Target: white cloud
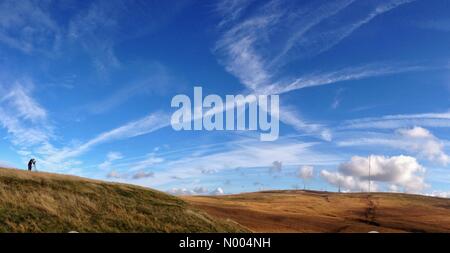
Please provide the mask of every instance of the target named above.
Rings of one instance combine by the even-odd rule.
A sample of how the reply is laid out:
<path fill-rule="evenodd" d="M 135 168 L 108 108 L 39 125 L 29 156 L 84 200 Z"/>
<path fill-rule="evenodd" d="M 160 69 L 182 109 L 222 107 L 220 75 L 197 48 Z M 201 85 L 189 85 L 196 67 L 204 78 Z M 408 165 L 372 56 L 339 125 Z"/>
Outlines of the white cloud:
<path fill-rule="evenodd" d="M 348 23 L 331 22 L 332 25 L 323 26 L 328 30 L 322 30 L 320 24 L 352 5 L 353 0 L 330 2 L 309 6 L 294 7 L 273 1 L 259 7 L 250 15 L 235 20 L 232 26 L 222 36 L 217 43 L 216 50 L 222 58 L 223 63 L 228 71 L 235 76 L 248 88 L 260 93 L 282 93 L 297 89 L 349 80 L 355 80 L 368 77 L 416 70 L 416 67 L 406 66 L 370 66 L 352 67 L 337 71 L 303 76 L 287 83 L 280 78 L 276 79 L 273 72 L 277 72 L 276 66 L 281 65 L 280 61 L 286 61 L 286 55 L 294 46 L 305 49 L 308 55 L 325 51 L 337 44 L 344 38 L 349 36 L 357 29 L 382 14 L 414 0 L 388 0 L 371 7 L 369 12 L 359 20 L 350 18 Z M 236 9 L 241 10 L 247 6 L 236 7 L 240 2 L 234 2 L 231 8 L 224 8 L 234 14 Z M 286 28 L 288 36 L 281 36 L 275 31 Z M 274 36 L 281 46 L 271 41 Z M 292 52 L 291 56 L 299 53 Z M 270 68 L 276 71 L 269 72 Z"/>
<path fill-rule="evenodd" d="M 284 123 L 291 126 L 296 130 L 301 132 L 305 132 L 311 134 L 317 135 L 324 140 L 328 141 L 332 141 L 332 134 L 331 130 L 320 124 L 309 123 L 303 120 L 297 111 L 297 110 L 292 107 L 281 106 L 280 111 L 280 120 Z"/>
<path fill-rule="evenodd" d="M 216 10 L 222 18 L 222 20 L 219 24 L 219 27 L 235 21 L 240 18 L 245 10 L 253 1 L 254 0 L 227 0 L 223 1 L 218 1 L 217 5 L 216 6 Z"/>
<path fill-rule="evenodd" d="M 20 82 L 16 82 L 12 87 L 7 94 L 2 97 L 0 101 L 7 104 L 9 108 L 14 108 L 16 112 L 16 116 L 20 117 L 25 120 L 29 120 L 34 123 L 46 120 L 47 116 L 46 110 L 39 105 L 31 95 L 31 90 L 34 85 L 28 81 L 24 86 Z M 27 85 L 30 88 L 26 88 Z"/>
<path fill-rule="evenodd" d="M 331 105 L 332 110 L 333 109 L 337 109 L 340 105 L 342 101 L 342 95 L 341 97 L 343 90 L 342 88 L 338 90 L 335 96 Z"/>
<path fill-rule="evenodd" d="M 162 1 L 155 2 L 149 1 L 137 1 L 112 0 L 108 1 L 91 1 L 86 8 L 79 10 L 74 16 L 70 18 L 67 31 L 69 41 L 75 42 L 80 44 L 92 59 L 93 64 L 102 78 L 107 77 L 110 70 L 122 67 L 120 60 L 117 56 L 115 50 L 116 45 L 125 40 L 153 32 L 163 25 L 169 22 L 187 3 L 187 1 L 180 1 L 168 4 Z"/>
<path fill-rule="evenodd" d="M 63 149 L 59 150 L 52 155 L 51 160 L 56 162 L 57 161 L 61 161 L 70 158 L 76 157 L 81 155 L 88 151 L 95 146 L 103 143 L 120 140 L 131 138 L 147 134 L 167 126 L 169 125 L 169 115 L 162 113 L 156 112 L 158 113 L 152 113 L 138 120 L 127 123 L 124 125 L 111 130 L 100 134 L 96 137 L 87 141 L 87 142 L 81 144 L 74 148 L 67 147 Z"/>
<path fill-rule="evenodd" d="M 420 192 L 428 186 L 424 181 L 425 168 L 420 165 L 414 157 L 406 156 L 395 156 L 389 157 L 370 155 L 370 179 L 375 182 L 381 182 L 403 188 L 405 192 Z M 325 170 L 320 174 L 325 178 L 325 180 L 334 185 L 340 185 L 345 189 L 349 190 L 368 189 L 369 171 L 369 158 L 365 157 L 353 156 L 349 162 L 343 163 L 339 166 L 338 172 L 329 172 Z"/>
<path fill-rule="evenodd" d="M 47 117 L 48 113 L 36 100 L 33 96 L 32 90 L 33 92 L 34 85 L 31 81 L 27 80 L 13 82 L 13 85 L 5 86 L 0 85 L 0 90 L 3 95 L 0 95 L 0 125 L 7 130 L 9 139 L 10 139 L 13 145 L 21 150 L 23 154 L 30 152 L 29 148 L 36 146 L 43 146 L 48 145 L 48 143 L 53 136 L 52 130 L 48 122 Z"/>
<path fill-rule="evenodd" d="M 224 193 L 223 189 L 219 187 L 212 191 L 208 191 L 208 189 L 204 187 L 194 187 L 193 189 L 181 188 L 173 188 L 167 191 L 167 193 L 174 195 L 182 195 L 180 196 L 187 195 L 223 195 Z"/>
<path fill-rule="evenodd" d="M 153 166 L 160 163 L 164 162 L 164 159 L 160 157 L 157 157 L 155 154 L 151 153 L 146 158 L 137 162 L 129 164 L 129 169 L 134 170 L 150 169 Z"/>
<path fill-rule="evenodd" d="M 208 145 L 199 146 L 192 149 L 180 150 L 172 150 L 166 154 L 162 153 L 157 154 L 166 161 L 155 165 L 155 169 L 158 169 L 158 177 L 151 178 L 139 184 L 156 187 L 163 187 L 179 179 L 188 180 L 193 180 L 212 176 L 203 173 L 201 168 L 205 168 L 216 173 L 220 173 L 224 171 L 238 169 L 249 171 L 255 169 L 259 169 L 267 171 L 271 169 L 271 165 L 276 161 L 275 169 L 280 169 L 280 163 L 283 166 L 295 167 L 305 164 L 314 164 L 318 166 L 330 166 L 342 162 L 342 158 L 336 155 L 315 151 L 315 146 L 319 143 L 308 143 L 300 142 L 296 139 L 287 139 L 281 138 L 275 143 L 262 143 L 256 139 L 246 139 L 234 142 L 220 143 L 216 146 Z M 129 168 L 129 163 L 117 164 L 121 168 Z M 172 156 L 177 153 L 177 157 Z"/>
<path fill-rule="evenodd" d="M 210 195 L 223 195 L 224 193 L 223 189 L 219 187 L 214 190 L 215 191 L 210 192 Z"/>
<path fill-rule="evenodd" d="M 140 119 L 128 123 L 122 126 L 100 134 L 96 137 L 83 143 L 72 146 L 64 146 L 60 148 L 55 147 L 52 143 L 55 139 L 53 132 L 53 128 L 49 122 L 47 110 L 36 101 L 33 91 L 34 85 L 30 80 L 16 81 L 13 85 L 7 86 L 0 86 L 3 95 L 0 96 L 0 125 L 7 130 L 9 138 L 23 160 L 26 161 L 34 156 L 45 170 L 56 171 L 67 171 L 75 169 L 74 166 L 79 166 L 81 162 L 73 159 L 87 152 L 95 146 L 107 142 L 121 140 L 143 135 L 147 134 L 169 125 L 169 115 L 159 112 L 150 114 Z M 106 168 L 110 166 L 112 161 L 118 159 L 117 154 L 110 154 L 106 161 L 100 166 Z"/>
<path fill-rule="evenodd" d="M 299 8 L 282 2 L 272 1 L 258 7 L 248 15 L 244 15 L 244 11 L 249 3 L 238 1 L 219 4 L 223 19 L 219 26 L 226 24 L 223 34 L 217 42 L 215 50 L 226 70 L 239 79 L 242 84 L 252 92 L 259 94 L 280 94 L 308 87 L 331 84 L 342 81 L 357 80 L 370 77 L 423 69 L 417 66 L 397 66 L 393 64 L 387 67 L 383 64 L 366 65 L 358 67 L 352 67 L 330 72 L 307 74 L 296 78 L 288 77 L 280 71 L 281 67 L 301 53 L 305 55 L 313 55 L 329 49 L 351 34 L 360 27 L 380 15 L 406 3 L 411 2 L 410 0 L 388 0 L 371 7 L 369 12 L 360 19 L 349 18 L 343 25 L 338 22 L 328 22 L 325 30 L 318 28 L 322 22 L 326 21 L 352 5 L 356 1 L 346 0 L 307 5 Z M 299 116 L 294 113 L 281 110 L 280 115 L 282 121 L 298 130 L 316 134 L 324 138 L 331 139 L 331 131 L 323 127 L 315 128 L 310 124 L 305 123 Z M 291 52 L 294 48 L 303 48 L 306 52 Z M 283 29 L 283 37 L 279 34 Z M 289 57 L 285 57 L 290 52 Z"/>
<path fill-rule="evenodd" d="M 272 85 L 267 87 L 265 92 L 270 93 L 285 93 L 290 91 L 312 87 L 327 85 L 345 81 L 351 81 L 369 78 L 406 72 L 422 71 L 430 68 L 417 65 L 407 65 L 395 63 L 391 63 L 388 65 L 384 64 L 368 64 L 360 66 L 346 68 L 327 72 L 315 73 L 306 75 L 296 78 L 289 82 L 283 81 L 279 81 Z"/>
<path fill-rule="evenodd" d="M 356 16 L 356 18 L 349 18 L 350 22 L 346 23 L 332 22 L 336 20 L 333 20 L 328 23 L 335 24 L 330 28 L 326 26 L 324 27 L 326 28 L 318 27 L 313 34 L 309 37 L 300 41 L 299 47 L 307 49 L 306 53 L 315 55 L 326 51 L 338 44 L 343 40 L 351 35 L 351 34 L 364 25 L 370 22 L 377 17 L 394 9 L 402 5 L 416 1 L 414 0 L 386 0 L 384 1 L 375 1 L 375 6 L 368 2 L 357 1 L 352 5 L 362 4 L 361 6 L 357 6 L 359 13 L 365 14 L 361 16 Z M 368 7 L 364 5 L 368 3 Z"/>
<path fill-rule="evenodd" d="M 307 180 L 305 179 L 310 179 L 314 177 L 314 167 L 309 165 L 304 165 L 300 167 L 298 173 L 298 177 L 300 177 L 302 179 Z"/>
<path fill-rule="evenodd" d="M 433 113 L 411 114 L 389 115 L 378 117 L 373 117 L 350 120 L 345 121 L 338 129 L 394 129 L 399 128 L 410 127 L 419 125 L 425 127 L 443 127 L 447 128 L 450 127 L 450 112 L 445 112 L 443 113 Z"/>
<path fill-rule="evenodd" d="M 0 42 L 12 48 L 17 49 L 25 53 L 41 52 L 48 53 L 57 50 L 61 41 L 62 33 L 60 29 L 56 24 L 49 14 L 49 10 L 51 7 L 51 1 L 39 1 L 23 0 L 21 1 L 7 0 L 0 2 Z"/>
<path fill-rule="evenodd" d="M 122 153 L 118 152 L 109 152 L 107 155 L 107 159 L 110 161 L 119 160 L 117 159 L 122 159 L 123 157 Z"/>
<path fill-rule="evenodd" d="M 171 74 L 166 66 L 158 62 L 145 62 L 145 64 L 137 63 L 132 64 L 130 63 L 126 66 L 122 67 L 120 73 L 133 73 L 131 78 L 125 83 L 121 85 L 118 89 L 114 90 L 109 94 L 102 98 L 98 98 L 93 102 L 80 107 L 92 114 L 100 114 L 109 112 L 113 109 L 118 107 L 125 103 L 129 100 L 140 96 L 157 95 L 165 95 L 168 90 L 172 90 L 175 88 L 174 84 L 179 82 Z"/>
<path fill-rule="evenodd" d="M 173 188 L 167 191 L 167 193 L 174 195 L 181 195 L 179 196 L 188 195 L 193 195 L 194 192 L 191 190 L 189 190 L 185 188 Z"/>
<path fill-rule="evenodd" d="M 423 127 L 416 127 L 408 129 L 399 129 L 398 132 L 408 140 L 404 148 L 410 151 L 418 153 L 420 157 L 424 157 L 429 160 L 434 161 L 446 165 L 450 163 L 450 157 L 444 152 L 443 148 L 444 146 L 442 142 L 429 131 Z"/>
<path fill-rule="evenodd" d="M 349 146 L 384 146 L 402 150 L 415 155 L 421 158 L 444 165 L 450 164 L 450 157 L 444 152 L 444 143 L 435 136 L 428 130 L 421 127 L 416 126 L 411 128 L 402 128 L 397 130 L 395 135 L 378 135 L 374 137 L 365 137 L 354 139 L 338 141 L 337 145 L 342 147 Z"/>
<path fill-rule="evenodd" d="M 109 152 L 105 161 L 99 165 L 99 168 L 104 169 L 111 169 L 112 165 L 114 161 L 119 160 L 123 158 L 123 155 L 119 152 Z"/>
<path fill-rule="evenodd" d="M 412 138 L 434 138 L 434 136 L 428 130 L 421 127 L 417 127 L 416 125 L 416 127 L 409 129 L 399 129 L 398 131 L 401 135 Z"/>
<path fill-rule="evenodd" d="M 344 191 L 368 191 L 369 187 L 369 183 L 367 180 L 365 181 L 353 176 L 345 175 L 341 173 L 337 172 L 330 172 L 326 170 L 322 170 L 321 172 L 321 176 L 329 183 L 339 188 L 339 190 Z M 371 190 L 376 190 L 377 188 L 376 184 L 371 183 Z"/>

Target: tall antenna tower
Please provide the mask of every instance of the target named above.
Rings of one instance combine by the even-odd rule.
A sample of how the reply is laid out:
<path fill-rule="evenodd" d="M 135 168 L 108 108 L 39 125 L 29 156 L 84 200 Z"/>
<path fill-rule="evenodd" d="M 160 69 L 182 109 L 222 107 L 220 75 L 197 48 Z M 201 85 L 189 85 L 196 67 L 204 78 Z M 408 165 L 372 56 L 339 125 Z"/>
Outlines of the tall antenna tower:
<path fill-rule="evenodd" d="M 369 183 L 368 190 L 370 194 L 371 190 L 371 155 L 369 155 L 369 160 L 368 158 L 369 164 L 369 172 L 368 170 L 369 174 Z"/>

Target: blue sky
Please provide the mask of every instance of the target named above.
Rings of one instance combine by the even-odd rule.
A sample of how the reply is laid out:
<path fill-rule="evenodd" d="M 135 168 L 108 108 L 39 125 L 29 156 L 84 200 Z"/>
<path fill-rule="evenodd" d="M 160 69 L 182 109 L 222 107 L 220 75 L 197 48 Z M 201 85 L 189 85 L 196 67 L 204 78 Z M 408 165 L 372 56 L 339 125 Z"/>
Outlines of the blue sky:
<path fill-rule="evenodd" d="M 15 1 L 1 0 L 0 7 L 0 159 L 2 166 L 24 168 L 31 157 L 36 157 L 39 170 L 142 185 L 177 194 L 214 194 L 276 189 L 306 188 L 321 190 L 365 191 L 368 187 L 368 165 L 370 156 L 372 189 L 450 196 L 449 130 L 450 126 L 450 5 L 447 0 L 311 1 L 125 1 L 116 0 L 108 1 Z M 174 131 L 170 125 L 171 99 L 178 94 L 193 96 L 193 86 L 202 86 L 204 94 L 230 95 L 243 94 L 278 94 L 280 98 L 280 137 L 274 142 L 260 142 L 258 131 Z"/>

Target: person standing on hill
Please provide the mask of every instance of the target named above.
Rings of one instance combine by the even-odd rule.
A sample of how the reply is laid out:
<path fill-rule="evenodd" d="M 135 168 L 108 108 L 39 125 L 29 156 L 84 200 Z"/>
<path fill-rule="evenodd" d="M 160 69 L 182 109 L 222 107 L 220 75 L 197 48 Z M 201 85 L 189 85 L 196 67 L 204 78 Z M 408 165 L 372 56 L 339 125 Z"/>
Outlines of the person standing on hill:
<path fill-rule="evenodd" d="M 35 167 L 36 163 L 36 161 L 33 157 L 28 163 L 28 171 L 31 171 L 33 166 Z"/>

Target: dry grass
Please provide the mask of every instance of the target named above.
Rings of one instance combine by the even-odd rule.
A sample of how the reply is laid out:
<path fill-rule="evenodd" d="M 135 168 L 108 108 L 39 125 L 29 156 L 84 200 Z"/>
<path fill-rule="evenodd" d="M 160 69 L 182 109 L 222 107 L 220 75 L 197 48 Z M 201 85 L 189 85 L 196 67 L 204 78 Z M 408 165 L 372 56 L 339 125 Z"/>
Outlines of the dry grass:
<path fill-rule="evenodd" d="M 213 216 L 220 218 L 230 219 L 242 225 L 255 232 L 366 232 L 375 230 L 381 232 L 450 232 L 450 200 L 446 199 L 404 194 L 384 193 L 375 193 L 370 195 L 359 193 L 350 193 L 352 194 L 305 191 L 271 191 L 214 197 L 210 196 L 186 197 L 184 199 Z"/>
<path fill-rule="evenodd" d="M 123 184 L 109 183 L 70 176 L 10 169 L 0 169 L 0 232 L 66 232 L 74 230 L 80 232 L 239 232 L 245 230 L 235 224 L 211 217 L 200 211 L 195 210 L 183 200 L 151 189 Z"/>

